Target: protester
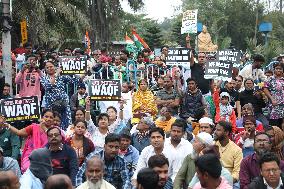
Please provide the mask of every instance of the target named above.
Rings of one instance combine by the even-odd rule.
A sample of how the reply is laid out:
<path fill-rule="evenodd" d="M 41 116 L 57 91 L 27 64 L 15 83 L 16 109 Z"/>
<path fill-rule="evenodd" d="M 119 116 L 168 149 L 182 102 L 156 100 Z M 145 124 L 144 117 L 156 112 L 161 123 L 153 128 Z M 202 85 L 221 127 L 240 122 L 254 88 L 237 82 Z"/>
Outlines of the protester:
<path fill-rule="evenodd" d="M 275 153 L 280 160 L 284 160 L 284 142 L 283 144 L 284 137 L 284 133 L 280 128 L 276 126 L 272 126 L 266 130 L 266 133 L 270 136 L 271 144 L 272 142 L 272 147 L 271 151 Z"/>
<path fill-rule="evenodd" d="M 93 157 L 87 161 L 86 170 L 86 177 L 87 181 L 78 186 L 77 189 L 87 189 L 91 188 L 108 189 L 115 189 L 115 187 L 103 179 L 104 171 L 104 162 L 100 159 L 97 157 Z"/>
<path fill-rule="evenodd" d="M 243 83 L 243 77 L 240 75 L 238 75 L 235 79 L 236 83 L 235 87 L 234 87 L 237 92 L 242 92 L 244 90 Z"/>
<path fill-rule="evenodd" d="M 254 137 L 258 131 L 259 132 L 264 131 L 262 130 L 257 130 L 256 127 L 256 121 L 254 117 L 249 115 L 245 117 L 244 118 L 243 125 L 245 130 L 236 135 L 235 138 L 236 144 L 243 149 L 243 156 L 245 157 L 248 155 L 252 154 L 254 150 L 253 149 Z"/>
<path fill-rule="evenodd" d="M 11 132 L 8 128 L 2 127 L 4 124 L 4 119 L 3 115 L 0 115 L 0 146 L 3 150 L 3 156 L 7 157 L 11 157 L 17 160 L 18 160 L 20 153 L 20 141 L 18 136 Z"/>
<path fill-rule="evenodd" d="M 194 166 L 194 161 L 199 155 L 202 150 L 209 146 L 213 145 L 214 143 L 213 138 L 210 134 L 203 132 L 201 133 L 199 133 L 194 139 L 194 141 L 192 145 L 193 147 L 193 152 L 185 157 L 181 166 L 175 178 L 174 183 L 174 189 L 187 188 L 188 188 L 189 183 L 192 179 L 194 177 L 195 171 L 193 168 L 195 165 Z"/>
<path fill-rule="evenodd" d="M 200 128 L 199 132 L 205 132 L 211 134 L 209 135 L 213 135 L 215 127 L 215 123 L 214 125 L 213 120 L 207 117 L 204 117 L 200 119 L 199 122 Z"/>
<path fill-rule="evenodd" d="M 0 171 L 0 189 L 20 189 L 20 184 L 19 179 L 14 172 L 10 171 Z"/>
<path fill-rule="evenodd" d="M 3 155 L 4 151 L 0 146 L 0 171 L 12 171 L 19 179 L 21 176 L 21 171 L 18 163 L 17 160 L 14 159 L 10 157 L 4 157 Z"/>
<path fill-rule="evenodd" d="M 267 154 L 263 154 L 259 161 L 260 166 L 261 176 L 256 178 L 250 183 L 248 188 L 251 189 L 273 188 L 277 188 L 282 189 L 284 188 L 283 184 L 284 178 L 283 172 L 280 169 L 280 161 L 274 153 L 265 153 Z"/>
<path fill-rule="evenodd" d="M 81 166 L 88 154 L 95 150 L 95 147 L 92 141 L 88 138 L 84 136 L 85 133 L 87 129 L 87 123 L 88 122 L 79 120 L 74 122 L 74 135 L 66 140 L 66 143 L 72 147 L 75 151 L 77 155 L 79 166 Z"/>
<path fill-rule="evenodd" d="M 228 169 L 231 173 L 233 178 L 233 182 L 236 183 L 238 182 L 239 178 L 240 166 L 243 156 L 241 148 L 234 143 L 230 138 L 232 131 L 232 127 L 231 123 L 223 121 L 220 121 L 216 126 L 214 137 L 216 144 L 219 148 L 220 157 L 220 161 L 221 161 L 223 166 Z"/>
<path fill-rule="evenodd" d="M 254 112 L 254 114 L 257 120 L 258 120 L 262 123 L 265 128 L 269 127 L 269 123 L 267 119 L 263 114 L 262 108 L 265 108 L 266 106 L 264 93 L 260 90 L 259 89 L 255 90 L 254 83 L 253 79 L 247 78 L 244 83 L 245 89 L 245 90 L 240 93 L 240 103 L 242 108 L 244 105 L 249 103 L 252 104 Z"/>
<path fill-rule="evenodd" d="M 133 112 L 133 116 L 132 123 L 138 123 L 141 118 L 141 113 L 147 113 L 151 115 L 152 116 L 156 116 L 157 112 L 158 112 L 157 107 L 156 103 L 155 105 L 154 97 L 153 93 L 148 89 L 148 84 L 146 80 L 140 80 L 138 83 L 138 90 L 133 95 L 133 100 L 132 98 L 133 104 L 132 110 Z"/>
<path fill-rule="evenodd" d="M 144 148 L 150 145 L 150 137 L 149 133 L 150 131 L 155 125 L 151 117 L 142 117 L 136 128 L 138 130 L 132 134 L 131 139 L 131 144 L 141 153 Z"/>
<path fill-rule="evenodd" d="M 51 127 L 46 131 L 48 138 L 48 143 L 46 147 L 50 150 L 50 155 L 51 157 L 53 174 L 64 174 L 70 177 L 70 178 L 72 182 L 73 186 L 75 186 L 75 181 L 76 175 L 78 171 L 78 162 L 77 158 L 76 153 L 73 149 L 73 148 L 63 142 L 63 138 L 61 133 L 62 131 L 57 127 Z"/>
<path fill-rule="evenodd" d="M 33 189 L 44 189 L 44 186 L 49 176 L 53 175 L 52 174 L 51 158 L 49 150 L 45 148 L 40 148 L 35 150 L 34 150 L 29 157 L 30 161 L 30 165 L 26 172 L 23 175 L 20 180 L 21 185 L 21 189 L 28 189 L 26 188 Z"/>
<path fill-rule="evenodd" d="M 150 157 L 147 163 L 149 167 L 150 168 L 156 172 L 159 176 L 158 186 L 157 189 L 172 189 L 173 187 L 172 179 L 170 177 L 169 171 L 169 167 L 170 167 L 168 159 L 163 155 L 161 154 L 157 154 L 159 155 L 154 155 Z"/>
<path fill-rule="evenodd" d="M 119 116 L 117 116 L 118 112 L 116 108 L 112 106 L 108 107 L 107 109 L 107 113 L 109 116 L 109 131 L 110 133 L 114 133 L 119 134 L 126 126 L 123 116 L 124 116 L 124 110 L 123 112 L 124 102 L 122 101 L 120 101 L 120 109 Z"/>
<path fill-rule="evenodd" d="M 184 119 L 188 119 L 190 117 L 194 118 L 194 114 L 198 108 L 202 107 L 206 108 L 206 104 L 205 100 L 202 95 L 201 91 L 197 88 L 197 84 L 195 80 L 189 78 L 187 81 L 188 87 L 186 91 L 182 94 L 181 101 L 181 108 L 179 116 Z"/>
<path fill-rule="evenodd" d="M 259 83 L 261 81 L 265 81 L 266 77 L 261 69 L 261 68 L 265 61 L 265 57 L 264 59 L 263 55 L 257 54 L 256 53 L 253 57 L 253 64 L 249 64 L 244 67 L 240 72 L 239 75 L 241 75 L 244 79 L 251 78 L 255 81 L 253 82 Z"/>
<path fill-rule="evenodd" d="M 177 116 L 178 114 L 178 108 L 180 103 L 180 99 L 178 94 L 176 90 L 174 90 L 173 85 L 172 77 L 168 76 L 165 76 L 164 79 L 164 88 L 157 93 L 156 98 L 156 103 L 158 107 L 158 109 L 160 109 L 164 106 L 171 108 L 172 108 L 173 114 L 173 116 Z"/>
<path fill-rule="evenodd" d="M 156 189 L 158 187 L 159 177 L 158 173 L 157 173 L 153 170 L 149 168 L 144 168 L 139 171 L 137 175 L 137 189 Z"/>
<path fill-rule="evenodd" d="M 215 120 L 216 123 L 220 121 L 226 121 L 232 123 L 232 132 L 235 133 L 236 131 L 236 114 L 233 107 L 230 105 L 231 97 L 228 92 L 221 92 L 220 97 L 219 97 L 218 93 L 219 95 L 218 91 L 215 91 L 214 94 L 213 99 L 216 107 L 216 111 Z"/>
<path fill-rule="evenodd" d="M 10 89 L 11 91 L 10 87 L 11 88 L 10 84 L 6 83 L 5 83 L 3 87 L 3 91 L 0 92 L 2 92 L 1 97 L 1 99 L 5 99 L 12 98 L 11 94 L 10 96 Z"/>
<path fill-rule="evenodd" d="M 76 176 L 76 187 L 86 180 L 83 176 L 86 169 L 86 162 L 90 159 L 95 156 L 99 157 L 105 164 L 104 173 L 104 179 L 111 184 L 117 189 L 127 189 L 131 188 L 131 185 L 127 170 L 125 160 L 118 156 L 118 155 L 120 144 L 120 137 L 117 135 L 112 133 L 108 135 L 107 136 L 105 140 L 104 149 L 96 150 L 88 155 L 88 156 L 85 161 L 80 168 Z"/>
<path fill-rule="evenodd" d="M 77 93 L 75 93 L 75 94 L 71 96 L 70 103 L 70 107 L 72 115 L 75 114 L 75 110 L 79 107 L 85 108 L 86 104 L 86 98 L 88 95 L 86 91 L 86 87 L 84 83 L 82 83 L 78 85 L 77 89 L 78 89 Z"/>
<path fill-rule="evenodd" d="M 120 135 L 120 148 L 118 154 L 119 156 L 125 160 L 126 166 L 128 170 L 129 176 L 130 179 L 133 175 L 137 165 L 139 157 L 139 153 L 137 149 L 131 145 L 131 134 L 127 131 L 123 131 Z"/>
<path fill-rule="evenodd" d="M 183 138 L 187 125 L 186 121 L 181 119 L 177 119 L 171 126 L 170 136 L 171 137 L 166 139 L 164 144 L 165 148 L 169 148 L 170 151 L 174 154 L 175 154 L 173 168 L 173 174 L 171 178 L 174 180 L 181 166 L 184 159 L 187 155 L 192 153 L 193 149 L 192 144 L 187 140 Z"/>
<path fill-rule="evenodd" d="M 156 120 L 155 121 L 155 125 L 158 127 L 162 128 L 165 132 L 165 133 L 169 133 L 171 129 L 172 124 L 175 122 L 176 118 L 171 115 L 173 115 L 172 113 L 172 109 L 168 107 L 162 107 L 161 111 L 160 109 L 160 114 Z"/>
<path fill-rule="evenodd" d="M 165 77 L 160 75 L 157 79 L 157 83 L 149 89 L 153 92 L 154 96 L 156 96 L 158 92 L 164 88 L 164 79 L 163 78 Z"/>
<path fill-rule="evenodd" d="M 282 122 L 283 124 L 284 114 L 284 79 L 283 75 L 284 69 L 284 65 L 279 63 L 277 63 L 273 65 L 274 71 L 274 76 L 269 78 L 265 83 L 264 92 L 269 99 L 271 103 L 270 104 L 270 110 L 271 108 L 269 124 L 273 126 L 277 126 L 281 128 Z"/>
<path fill-rule="evenodd" d="M 227 180 L 222 177 L 220 177 L 222 168 L 221 163 L 216 155 L 212 154 L 206 154 L 204 155 L 199 157 L 195 162 L 196 169 L 197 175 L 200 181 L 200 182 L 195 185 L 194 185 L 193 189 L 212 188 L 221 188 L 232 189 L 233 187 L 229 184 Z"/>
<path fill-rule="evenodd" d="M 261 171 L 260 173 L 259 161 L 261 157 L 264 153 L 271 152 L 272 144 L 271 142 L 268 134 L 261 132 L 263 133 L 258 133 L 255 135 L 254 142 L 254 149 L 255 153 L 249 155 L 242 160 L 240 170 L 240 188 L 243 189 L 247 189 L 252 180 L 256 177 L 260 176 Z M 284 164 L 281 160 L 280 164 L 280 168 L 283 172 L 284 168 Z"/>
<path fill-rule="evenodd" d="M 61 113 L 62 121 L 60 127 L 64 130 L 68 129 L 67 128 L 71 123 L 71 114 L 69 102 L 69 98 L 66 91 L 66 84 L 72 83 L 76 83 L 75 84 L 79 82 L 79 78 L 75 77 L 73 78 L 67 75 L 60 75 L 61 69 L 56 69 L 54 63 L 55 62 L 47 61 L 45 67 L 46 76 L 45 74 L 42 78 L 41 76 L 41 82 L 45 90 L 44 103 L 44 107 L 46 108 L 50 108 L 57 111 Z"/>
<path fill-rule="evenodd" d="M 58 175 L 53 175 L 48 178 L 46 182 L 45 189 L 73 189 L 72 183 L 70 179 L 67 175 L 61 174 L 56 174 Z"/>
<path fill-rule="evenodd" d="M 27 64 L 23 65 L 22 69 L 17 75 L 15 79 L 15 83 L 20 85 L 19 96 L 20 97 L 26 97 L 33 96 L 37 96 L 40 101 L 41 99 L 40 79 L 43 75 L 43 73 L 42 72 L 36 64 L 36 56 L 34 55 L 30 55 L 28 58 L 27 62 L 29 62 Z"/>
<path fill-rule="evenodd" d="M 28 168 L 30 163 L 29 160 L 29 156 L 34 149 L 45 147 L 44 146 L 48 143 L 46 131 L 53 125 L 53 117 L 54 119 L 53 111 L 48 109 L 42 112 L 42 117 L 40 121 L 40 124 L 32 124 L 20 130 L 14 127 L 9 124 L 5 124 L 4 126 L 13 133 L 21 137 L 27 137 L 23 151 L 21 159 L 21 168 L 22 172 L 25 172 L 27 168 Z"/>

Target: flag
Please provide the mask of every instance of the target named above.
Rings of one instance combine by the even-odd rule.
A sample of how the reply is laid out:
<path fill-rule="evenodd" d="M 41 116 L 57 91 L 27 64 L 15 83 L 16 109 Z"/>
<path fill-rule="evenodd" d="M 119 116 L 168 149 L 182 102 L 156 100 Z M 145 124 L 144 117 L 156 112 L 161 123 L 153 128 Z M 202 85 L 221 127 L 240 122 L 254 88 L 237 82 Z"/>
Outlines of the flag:
<path fill-rule="evenodd" d="M 125 42 L 128 44 L 132 44 L 133 46 L 134 42 L 126 33 L 125 40 Z"/>
<path fill-rule="evenodd" d="M 86 29 L 85 38 L 85 46 L 87 49 L 88 54 L 91 50 L 90 44 L 90 40 L 89 35 L 87 30 Z"/>
<path fill-rule="evenodd" d="M 142 39 L 144 38 L 142 38 L 137 34 L 135 29 L 132 29 L 133 38 L 136 46 L 137 46 L 138 49 L 149 48 L 149 47 L 145 41 Z"/>

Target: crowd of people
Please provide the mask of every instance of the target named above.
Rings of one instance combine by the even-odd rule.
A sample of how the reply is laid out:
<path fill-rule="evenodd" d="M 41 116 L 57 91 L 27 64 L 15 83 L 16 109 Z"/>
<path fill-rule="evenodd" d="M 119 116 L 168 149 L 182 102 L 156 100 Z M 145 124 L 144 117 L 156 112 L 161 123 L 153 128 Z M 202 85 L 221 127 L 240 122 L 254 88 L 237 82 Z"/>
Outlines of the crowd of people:
<path fill-rule="evenodd" d="M 41 118 L 37 121 L 17 121 L 7 123 L 4 115 L 0 115 L 0 189 L 53 189 L 57 188 L 98 189 L 214 189 L 229 189 L 284 188 L 284 78 L 284 56 L 279 56 L 272 70 L 262 70 L 265 60 L 264 56 L 257 54 L 252 56 L 251 64 L 244 64 L 243 69 L 233 68 L 232 77 L 226 80 L 204 79 L 207 54 L 201 51 L 197 54 L 189 53 L 188 67 L 175 66 L 168 68 L 165 61 L 170 47 L 162 46 L 160 56 L 153 56 L 151 50 L 144 49 L 135 56 L 126 50 L 121 50 L 119 55 L 110 58 L 106 49 L 96 50 L 89 54 L 79 49 L 64 49 L 63 53 L 53 52 L 47 53 L 42 47 L 35 51 L 28 42 L 23 49 L 15 51 L 25 53 L 17 56 L 23 56 L 26 62 L 20 65 L 15 64 L 19 71 L 14 74 L 14 83 L 19 91 L 13 96 L 9 95 L 15 87 L 3 82 L 1 89 L 1 99 L 35 96 L 40 100 Z M 120 79 L 121 83 L 121 99 L 117 101 L 94 101 L 90 99 L 87 85 L 90 79 Z M 59 65 L 59 56 L 87 56 L 88 66 L 86 74 L 76 75 L 62 75 Z M 155 64 L 154 69 L 147 66 Z"/>

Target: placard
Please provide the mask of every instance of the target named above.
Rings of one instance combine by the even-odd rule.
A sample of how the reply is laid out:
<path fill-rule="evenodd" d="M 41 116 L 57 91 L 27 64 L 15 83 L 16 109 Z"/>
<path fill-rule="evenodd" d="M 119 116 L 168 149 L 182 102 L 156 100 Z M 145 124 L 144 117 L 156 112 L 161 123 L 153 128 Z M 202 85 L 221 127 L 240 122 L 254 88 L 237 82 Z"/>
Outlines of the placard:
<path fill-rule="evenodd" d="M 120 80 L 101 80 L 97 79 L 95 80 L 91 80 L 90 79 L 88 87 L 91 101 L 92 100 L 101 101 L 120 101 L 121 99 L 121 84 Z"/>
<path fill-rule="evenodd" d="M 207 60 L 205 68 L 205 73 L 204 78 L 207 79 L 213 79 L 217 78 L 222 80 L 226 80 L 232 77 L 232 73 L 233 63 L 229 61 L 225 61 L 221 62 L 217 60 Z"/>
<path fill-rule="evenodd" d="M 1 114 L 5 116 L 7 122 L 21 121 L 30 120 L 36 120 L 40 119 L 40 108 L 38 98 L 37 96 L 32 96 L 32 97 L 12 98 L 6 99 L 2 99 L 1 102 Z"/>
<path fill-rule="evenodd" d="M 81 74 L 85 74 L 87 69 L 87 57 L 85 56 L 79 56 L 81 57 L 75 56 L 64 56 L 60 57 L 60 63 L 59 63 L 62 70 L 61 73 L 63 75 L 68 75 Z"/>
<path fill-rule="evenodd" d="M 223 50 L 219 50 L 217 53 L 217 59 L 221 62 L 228 61 L 232 63 L 233 63 L 233 67 L 237 67 L 236 68 L 240 67 L 241 53 L 241 51 L 232 49 L 225 49 Z"/>
<path fill-rule="evenodd" d="M 171 66 L 175 65 L 178 66 L 188 66 L 190 63 L 190 50 L 192 49 L 186 48 L 170 48 L 168 52 L 168 57 L 166 59 L 166 65 Z"/>
<path fill-rule="evenodd" d="M 194 9 L 196 10 L 188 10 L 183 13 L 182 24 L 181 30 L 181 34 L 188 33 L 197 33 L 197 19 L 198 9 Z"/>

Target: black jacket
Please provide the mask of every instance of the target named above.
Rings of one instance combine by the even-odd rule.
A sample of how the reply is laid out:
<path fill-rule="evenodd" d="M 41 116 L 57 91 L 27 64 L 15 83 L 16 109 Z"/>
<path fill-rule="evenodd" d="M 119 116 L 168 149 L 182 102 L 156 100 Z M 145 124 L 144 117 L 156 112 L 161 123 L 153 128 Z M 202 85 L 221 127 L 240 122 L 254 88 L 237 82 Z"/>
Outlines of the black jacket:
<path fill-rule="evenodd" d="M 267 189 L 267 187 L 264 183 L 263 177 L 261 176 L 259 177 L 257 177 L 252 180 L 252 181 L 249 185 L 248 189 Z M 283 183 L 284 181 L 284 174 L 282 173 L 281 173 L 280 177 L 282 180 Z M 284 189 L 284 185 L 283 184 L 280 188 L 280 189 Z"/>

